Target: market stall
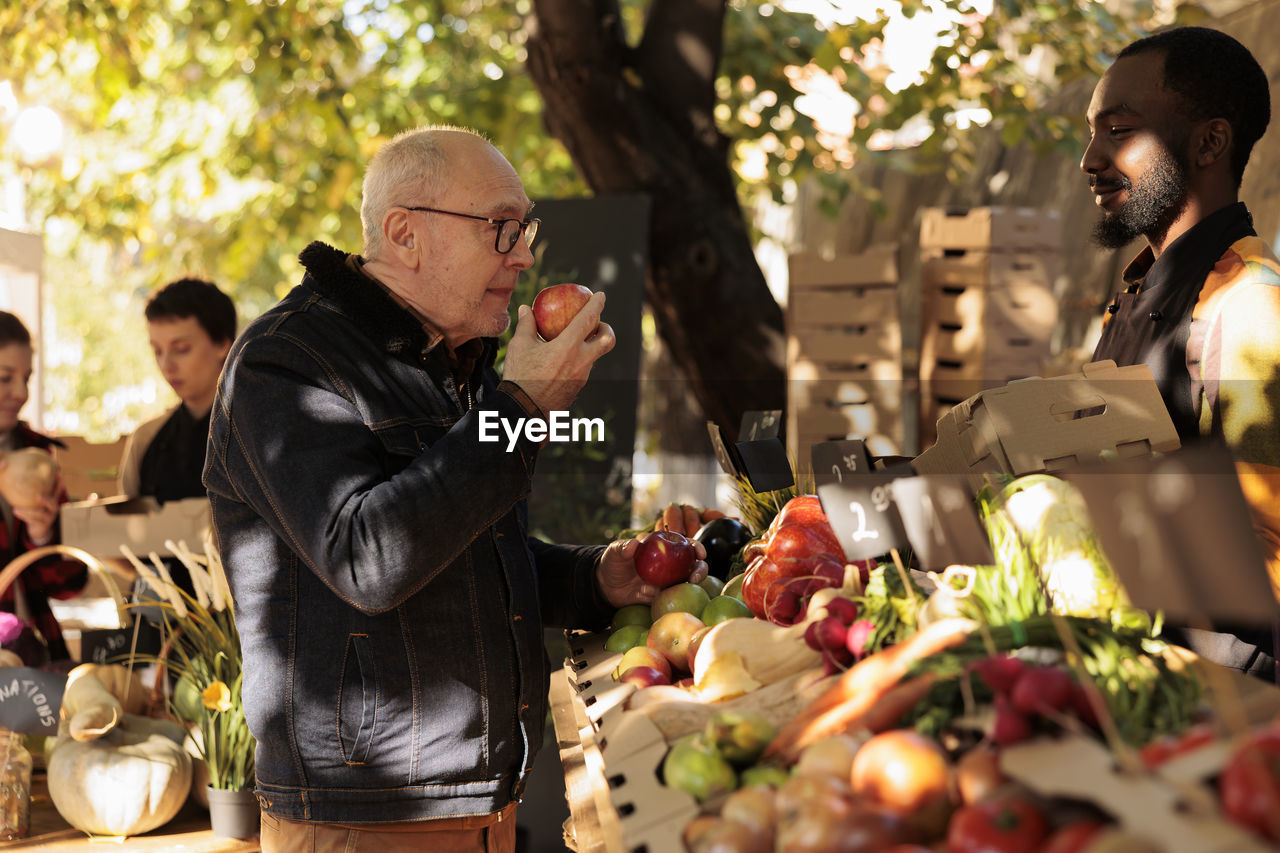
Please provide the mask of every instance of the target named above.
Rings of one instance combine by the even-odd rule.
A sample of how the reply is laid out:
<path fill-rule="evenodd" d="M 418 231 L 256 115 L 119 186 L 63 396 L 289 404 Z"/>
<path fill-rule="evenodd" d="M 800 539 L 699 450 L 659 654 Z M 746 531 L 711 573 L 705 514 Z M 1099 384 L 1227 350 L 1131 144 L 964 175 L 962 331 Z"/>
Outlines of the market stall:
<path fill-rule="evenodd" d="M 938 424 L 939 444 L 910 463 L 872 458 L 859 440 L 819 442 L 812 446 L 812 482 L 756 489 L 777 474 L 757 426 L 735 443 L 718 435 L 717 453 L 739 485 L 738 515 L 753 534 L 718 577 L 693 584 L 688 524 L 664 512 L 637 554 L 637 568 L 660 592 L 652 605 L 622 608 L 607 633 L 569 635 L 571 653 L 553 679 L 552 706 L 572 816 L 565 838 L 578 851 L 1028 851 L 1263 851 L 1280 843 L 1276 754 L 1280 756 L 1280 688 L 1204 660 L 1166 639 L 1164 622 L 1269 626 L 1276 609 L 1232 460 L 1222 451 L 1179 447 L 1146 369 L 1097 365 L 1060 379 L 1028 380 L 982 392 L 948 411 Z"/>

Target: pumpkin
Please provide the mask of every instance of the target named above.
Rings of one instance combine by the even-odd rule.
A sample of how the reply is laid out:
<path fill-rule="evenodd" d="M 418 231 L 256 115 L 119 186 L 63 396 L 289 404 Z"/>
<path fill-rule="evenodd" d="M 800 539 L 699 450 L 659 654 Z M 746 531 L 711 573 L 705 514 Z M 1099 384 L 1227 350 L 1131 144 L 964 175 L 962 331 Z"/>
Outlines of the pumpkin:
<path fill-rule="evenodd" d="M 47 779 L 51 799 L 60 815 L 74 827 L 90 834 L 123 836 L 141 834 L 169 822 L 181 808 L 190 790 L 193 764 L 183 748 L 185 732 L 177 723 L 124 713 L 118 700 L 90 671 L 81 671 L 67 681 L 58 736 L 47 750 Z"/>
<path fill-rule="evenodd" d="M 21 667 L 26 665 L 18 654 L 8 649 L 0 649 L 0 667 Z"/>

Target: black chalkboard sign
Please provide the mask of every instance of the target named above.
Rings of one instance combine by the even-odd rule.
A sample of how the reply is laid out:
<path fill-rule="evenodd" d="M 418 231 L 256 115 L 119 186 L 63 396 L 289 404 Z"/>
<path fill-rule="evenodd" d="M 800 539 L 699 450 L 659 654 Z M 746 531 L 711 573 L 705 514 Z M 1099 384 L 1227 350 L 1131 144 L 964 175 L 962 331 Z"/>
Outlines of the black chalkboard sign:
<path fill-rule="evenodd" d="M 67 679 L 66 675 L 28 667 L 2 667 L 0 671 L 0 725 L 22 734 L 57 735 L 59 711 Z"/>
<path fill-rule="evenodd" d="M 853 561 L 874 558 L 909 544 L 893 499 L 892 484 L 894 480 L 914 474 L 905 466 L 883 471 L 873 471 L 864 443 L 856 439 L 817 443 L 810 452 L 818 495 L 824 511 L 844 550 L 846 559 Z"/>
<path fill-rule="evenodd" d="M 924 475 L 897 479 L 892 484 L 893 497 L 917 563 L 923 570 L 939 570 L 953 564 L 970 565 L 986 565 L 994 562 L 989 539 L 979 519 L 967 478 L 956 475 Z"/>
<path fill-rule="evenodd" d="M 1224 449 L 1201 446 L 1181 450 L 1166 456 L 1129 459 L 1071 470 L 1062 475 L 1082 492 L 1100 545 L 1136 607 L 1152 611 L 1159 610 L 1174 620 L 1193 624 L 1202 620 L 1240 625 L 1272 626 L 1278 612 L 1261 549 L 1230 453 Z"/>

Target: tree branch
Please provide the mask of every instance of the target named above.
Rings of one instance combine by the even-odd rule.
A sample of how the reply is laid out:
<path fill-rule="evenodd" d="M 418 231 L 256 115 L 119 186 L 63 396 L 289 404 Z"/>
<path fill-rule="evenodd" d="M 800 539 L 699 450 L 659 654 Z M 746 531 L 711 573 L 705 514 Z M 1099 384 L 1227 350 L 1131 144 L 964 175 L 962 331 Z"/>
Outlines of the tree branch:
<path fill-rule="evenodd" d="M 637 51 L 637 65 L 648 92 L 674 120 L 687 125 L 701 136 L 707 133 L 717 137 L 713 113 L 716 102 L 715 77 L 721 56 L 726 2 L 722 0 L 653 0 L 649 8 L 642 40 Z M 712 138 L 704 138 L 704 143 L 712 145 Z"/>

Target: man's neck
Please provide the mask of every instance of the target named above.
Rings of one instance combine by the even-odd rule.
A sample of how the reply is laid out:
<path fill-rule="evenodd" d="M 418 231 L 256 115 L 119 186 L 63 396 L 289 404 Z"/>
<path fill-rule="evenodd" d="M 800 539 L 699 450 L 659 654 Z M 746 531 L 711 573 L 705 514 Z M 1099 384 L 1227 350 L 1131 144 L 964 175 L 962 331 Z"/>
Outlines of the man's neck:
<path fill-rule="evenodd" d="M 1229 192 L 1222 192 L 1206 194 L 1193 194 L 1188 197 L 1187 205 L 1182 212 L 1170 225 L 1161 238 L 1157 240 L 1148 235 L 1148 242 L 1154 257 L 1158 258 L 1169 245 L 1209 216 L 1237 202 L 1238 195 L 1234 188 Z"/>

